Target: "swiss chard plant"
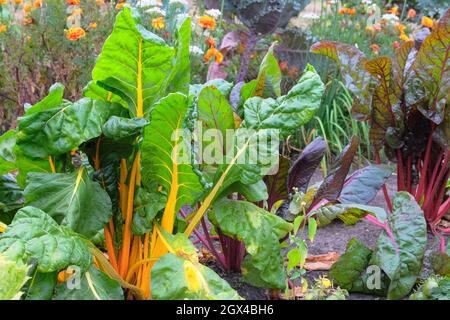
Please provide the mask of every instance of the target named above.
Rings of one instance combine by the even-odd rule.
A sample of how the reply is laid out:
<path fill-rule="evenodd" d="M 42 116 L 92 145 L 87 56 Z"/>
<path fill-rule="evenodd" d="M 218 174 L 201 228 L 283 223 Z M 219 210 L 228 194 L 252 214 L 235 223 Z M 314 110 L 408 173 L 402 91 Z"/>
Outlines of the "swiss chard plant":
<path fill-rule="evenodd" d="M 267 160 L 279 157 L 278 143 L 271 143 L 276 132 L 283 139 L 309 121 L 318 107 L 323 91 L 323 84 L 313 68 L 308 66 L 299 82 L 283 97 L 275 85 L 265 63 L 256 82 L 251 84 L 239 97 L 241 116 L 237 115 L 227 100 L 232 84 L 219 81 L 190 86 L 189 42 L 191 22 L 189 18 L 178 19 L 174 47 L 144 28 L 137 12 L 125 7 L 117 16 L 113 32 L 106 41 L 93 69 L 92 80 L 84 88 L 84 98 L 74 102 L 64 100 L 64 87 L 58 83 L 52 86 L 47 97 L 27 109 L 24 115 L 18 119 L 18 127 L 0 137 L 0 192 L 0 258 L 10 285 L 1 295 L 26 299 L 218 299 L 240 299 L 239 295 L 212 270 L 200 264 L 196 248 L 188 239 L 207 215 L 214 226 L 224 235 L 242 242 L 246 251 L 242 266 L 245 280 L 253 284 L 270 288 L 285 288 L 286 278 L 280 242 L 292 229 L 292 224 L 249 201 L 264 201 L 267 193 L 261 192 L 262 180 L 274 164 Z M 196 122 L 216 132 L 233 131 L 219 144 L 212 144 L 210 140 L 200 139 L 202 148 L 218 148 L 212 153 L 226 156 L 226 161 L 211 165 L 195 160 L 199 154 L 194 132 Z M 71 290 L 69 285 L 78 279 L 82 290 Z M 266 150 L 266 157 L 254 157 L 253 150 Z M 270 51 L 266 63 L 276 64 Z M 242 161 L 242 155 L 251 157 L 254 161 Z"/>
<path fill-rule="evenodd" d="M 368 119 L 370 126 L 370 139 L 379 161 L 381 149 L 391 159 L 397 162 L 397 190 L 411 193 L 424 211 L 425 218 L 434 233 L 449 233 L 449 229 L 439 227 L 439 222 L 450 208 L 450 198 L 444 193 L 449 176 L 449 120 L 447 106 L 449 102 L 450 82 L 450 10 L 447 10 L 431 32 L 426 28 L 416 35 L 415 41 L 406 41 L 397 50 L 394 58 L 382 56 L 369 60 L 357 48 L 340 43 L 324 41 L 312 45 L 311 52 L 326 55 L 337 62 L 347 88 L 354 94 L 353 114 L 360 119 Z M 393 207 L 385 189 L 385 195 L 389 208 Z"/>

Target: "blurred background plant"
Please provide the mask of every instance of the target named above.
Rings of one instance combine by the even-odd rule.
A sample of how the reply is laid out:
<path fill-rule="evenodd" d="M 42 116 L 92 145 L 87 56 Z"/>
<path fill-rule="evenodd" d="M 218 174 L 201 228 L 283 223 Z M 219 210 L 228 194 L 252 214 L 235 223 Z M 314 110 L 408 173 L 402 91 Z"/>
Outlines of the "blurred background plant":
<path fill-rule="evenodd" d="M 411 1 L 373 0 L 284 0 L 270 1 L 248 0 L 241 1 L 229 0 L 46 0 L 0 0 L 0 120 L 0 133 L 15 127 L 15 119 L 22 114 L 25 105 L 34 103 L 43 97 L 52 83 L 61 81 L 66 87 L 65 98 L 73 100 L 81 97 L 83 86 L 90 79 L 91 69 L 105 39 L 112 29 L 115 16 L 124 6 L 136 7 L 142 14 L 142 24 L 170 43 L 174 41 L 176 24 L 181 15 L 190 15 L 192 22 L 190 56 L 193 73 L 191 77 L 191 83 L 203 83 L 208 80 L 220 78 L 235 83 L 255 79 L 262 59 L 273 40 L 278 42 L 275 52 L 282 74 L 281 86 L 283 94 L 296 83 L 307 62 L 312 64 L 320 74 L 327 87 L 319 112 L 311 123 L 289 139 L 287 150 L 300 150 L 317 136 L 323 136 L 327 142 L 328 152 L 321 167 L 326 174 L 326 167 L 348 142 L 352 135 L 358 135 L 361 139 L 358 161 L 360 165 L 372 158 L 368 137 L 368 124 L 355 121 L 350 114 L 352 97 L 339 80 L 338 70 L 328 59 L 308 53 L 310 45 L 319 40 L 333 40 L 355 45 L 369 57 L 384 55 L 391 56 L 401 42 L 412 38 L 421 24 L 431 25 L 449 5 L 450 0 L 415 0 Z"/>

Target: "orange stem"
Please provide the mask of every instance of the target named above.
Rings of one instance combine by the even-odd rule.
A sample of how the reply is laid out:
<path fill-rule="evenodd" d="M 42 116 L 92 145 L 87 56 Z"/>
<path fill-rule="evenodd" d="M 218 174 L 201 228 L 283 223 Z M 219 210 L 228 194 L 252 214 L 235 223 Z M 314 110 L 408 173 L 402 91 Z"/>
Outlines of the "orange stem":
<path fill-rule="evenodd" d="M 113 266 L 116 271 L 118 271 L 118 266 L 117 262 L 114 248 L 113 239 L 109 230 L 107 226 L 105 224 L 104 231 L 105 237 L 108 254 L 111 265 Z"/>
<path fill-rule="evenodd" d="M 56 173 L 55 167 L 51 156 L 49 154 L 49 162 L 52 172 L 52 173 Z"/>

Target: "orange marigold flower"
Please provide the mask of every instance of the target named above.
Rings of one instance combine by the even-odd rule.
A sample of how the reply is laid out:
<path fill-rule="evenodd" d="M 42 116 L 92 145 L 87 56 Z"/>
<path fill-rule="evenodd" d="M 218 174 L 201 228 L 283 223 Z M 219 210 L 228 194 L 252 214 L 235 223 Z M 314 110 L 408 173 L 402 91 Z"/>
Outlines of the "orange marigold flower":
<path fill-rule="evenodd" d="M 67 3 L 70 5 L 80 5 L 80 0 L 67 0 Z"/>
<path fill-rule="evenodd" d="M 404 33 L 406 29 L 406 26 L 402 24 L 397 24 L 396 27 L 400 32 L 400 33 Z"/>
<path fill-rule="evenodd" d="M 215 30 L 216 24 L 216 22 L 214 18 L 210 16 L 208 16 L 204 15 L 206 16 L 201 16 L 198 21 L 198 24 L 205 29 Z"/>
<path fill-rule="evenodd" d="M 96 0 L 96 4 L 99 6 L 105 5 L 104 4 L 104 0 Z"/>
<path fill-rule="evenodd" d="M 356 9 L 354 8 L 350 8 L 352 9 L 348 9 L 347 12 L 349 15 L 355 15 L 356 13 Z"/>
<path fill-rule="evenodd" d="M 204 60 L 205 62 L 209 62 L 213 57 L 215 61 L 216 62 L 220 64 L 223 60 L 223 55 L 220 51 L 215 48 L 212 48 L 208 49 L 204 56 Z"/>
<path fill-rule="evenodd" d="M 215 41 L 213 37 L 209 37 L 205 40 L 205 44 L 209 46 L 211 48 L 215 47 Z"/>
<path fill-rule="evenodd" d="M 399 15 L 399 10 L 398 6 L 395 6 L 393 7 L 387 11 L 388 13 L 396 15 Z"/>
<path fill-rule="evenodd" d="M 338 13 L 342 15 L 347 13 L 348 8 L 347 10 L 347 8 L 343 8 L 339 9 Z"/>
<path fill-rule="evenodd" d="M 407 18 L 410 19 L 415 18 L 417 14 L 416 12 L 417 11 L 413 9 L 409 9 L 407 13 Z"/>
<path fill-rule="evenodd" d="M 83 37 L 85 37 L 86 33 L 84 29 L 80 27 L 75 27 L 73 28 L 69 28 L 66 34 L 66 38 L 71 41 L 75 41 Z"/>
<path fill-rule="evenodd" d="M 14 3 L 18 5 L 23 3 L 23 0 L 14 0 Z"/>
<path fill-rule="evenodd" d="M 0 34 L 6 32 L 7 30 L 7 26 L 2 24 L 1 26 L 0 24 Z"/>
<path fill-rule="evenodd" d="M 155 29 L 164 29 L 165 25 L 165 22 L 163 17 L 162 16 L 154 19 L 152 19 L 152 27 Z"/>
<path fill-rule="evenodd" d="M 31 10 L 31 5 L 27 3 L 25 5 L 24 3 L 23 9 L 25 13 L 29 13 Z"/>
<path fill-rule="evenodd" d="M 0 0 L 0 5 L 2 5 L 6 4 L 8 0 Z"/>
<path fill-rule="evenodd" d="M 43 1 L 41 0 L 35 0 L 34 5 L 33 3 L 34 8 L 41 8 L 43 4 Z"/>
<path fill-rule="evenodd" d="M 376 44 L 372 44 L 371 46 L 370 44 L 370 48 L 371 48 L 373 53 L 375 54 L 379 54 L 380 50 L 380 46 Z"/>
<path fill-rule="evenodd" d="M 97 23 L 96 22 L 92 22 L 89 24 L 89 28 L 92 29 L 96 29 L 97 27 Z"/>
<path fill-rule="evenodd" d="M 429 28 L 433 28 L 433 20 L 430 18 L 426 16 L 424 16 L 421 21 L 422 25 Z"/>

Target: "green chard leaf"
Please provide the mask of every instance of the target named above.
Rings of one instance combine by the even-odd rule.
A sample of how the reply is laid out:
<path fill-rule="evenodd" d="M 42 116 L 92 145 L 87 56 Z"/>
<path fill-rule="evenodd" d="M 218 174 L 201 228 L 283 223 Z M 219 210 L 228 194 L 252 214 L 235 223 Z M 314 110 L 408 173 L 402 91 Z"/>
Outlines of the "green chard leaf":
<path fill-rule="evenodd" d="M 26 262 L 29 260 L 37 260 L 37 270 L 44 273 L 49 272 L 59 271 L 71 265 L 79 266 L 83 270 L 87 270 L 92 263 L 93 259 L 86 239 L 64 226 L 59 225 L 47 214 L 43 211 L 37 208 L 27 206 L 17 212 L 12 222 L 4 233 L 0 235 L 0 253 L 18 263 L 21 261 Z"/>
<path fill-rule="evenodd" d="M 9 130 L 0 137 L 0 175 L 8 173 L 16 169 L 17 168 L 16 161 L 16 157 L 14 153 L 14 148 L 16 141 L 16 136 L 14 130 Z"/>
<path fill-rule="evenodd" d="M 393 206 L 392 213 L 388 218 L 388 225 L 391 231 L 393 237 L 393 241 L 385 230 L 379 238 L 371 260 L 371 264 L 377 264 L 386 274 L 390 280 L 387 297 L 390 299 L 400 299 L 409 293 L 413 287 L 421 270 L 424 255 L 427 241 L 427 229 L 422 210 L 413 197 L 408 192 L 398 192 L 393 201 Z"/>
<path fill-rule="evenodd" d="M 243 241 L 249 255 L 244 260 L 242 267 L 243 274 L 246 281 L 253 285 L 260 286 L 265 286 L 271 288 L 284 288 L 286 279 L 283 265 L 283 261 L 279 239 L 285 236 L 292 229 L 292 225 L 286 222 L 282 219 L 262 209 L 251 203 L 242 201 L 234 201 L 226 199 L 221 199 L 214 204 L 208 216 L 211 222 L 225 234 Z"/>
<path fill-rule="evenodd" d="M 113 31 L 105 42 L 101 53 L 97 59 L 92 75 L 94 83 L 115 95 L 119 96 L 124 103 L 124 107 L 129 109 L 132 116 L 141 116 L 149 114 L 154 103 L 166 94 L 166 89 L 170 80 L 170 73 L 175 54 L 174 49 L 168 46 L 163 39 L 148 31 L 140 24 L 137 12 L 125 7 L 117 16 Z"/>
<path fill-rule="evenodd" d="M 321 228 L 327 225 L 337 218 L 344 222 L 344 223 L 348 225 L 352 225 L 356 223 L 369 214 L 375 215 L 379 221 L 384 221 L 386 216 L 386 212 L 382 208 L 363 205 L 353 204 L 334 204 L 332 205 L 322 206 L 319 208 L 310 212 L 310 216 L 316 216 L 318 224 Z"/>
<path fill-rule="evenodd" d="M 107 193 L 98 183 L 91 180 L 87 174 L 86 170 L 82 166 L 77 172 L 71 173 L 59 173 L 55 174 L 35 173 L 28 174 L 28 184 L 24 192 L 27 205 L 33 206 L 46 212 L 59 223 L 67 226 L 76 232 L 90 238 L 95 236 L 103 227 L 108 221 L 112 213 L 111 201 Z"/>
<path fill-rule="evenodd" d="M 0 300 L 16 300 L 20 299 L 23 293 L 20 291 L 23 286 L 28 279 L 27 275 L 30 267 L 25 264 L 21 261 L 17 261 L 9 259 L 0 253 L 0 277 L 1 281 L 0 290 Z"/>

